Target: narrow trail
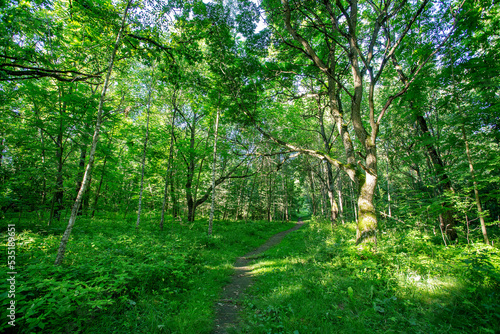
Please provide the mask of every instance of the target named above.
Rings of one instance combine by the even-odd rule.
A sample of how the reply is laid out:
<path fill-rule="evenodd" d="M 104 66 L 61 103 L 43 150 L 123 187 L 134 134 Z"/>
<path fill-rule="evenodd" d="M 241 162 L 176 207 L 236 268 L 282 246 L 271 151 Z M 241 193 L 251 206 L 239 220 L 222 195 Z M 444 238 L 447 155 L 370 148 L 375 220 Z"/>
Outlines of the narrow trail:
<path fill-rule="evenodd" d="M 273 236 L 266 242 L 262 245 L 254 250 L 237 259 L 234 265 L 235 272 L 232 276 L 230 283 L 224 287 L 220 299 L 216 304 L 216 312 L 215 329 L 213 334 L 220 334 L 235 333 L 238 326 L 238 313 L 241 307 L 241 301 L 245 291 L 252 284 L 251 273 L 254 267 L 248 265 L 252 258 L 259 254 L 280 243 L 283 238 L 288 234 L 300 228 L 304 223 L 300 220 L 293 228 L 279 233 Z"/>

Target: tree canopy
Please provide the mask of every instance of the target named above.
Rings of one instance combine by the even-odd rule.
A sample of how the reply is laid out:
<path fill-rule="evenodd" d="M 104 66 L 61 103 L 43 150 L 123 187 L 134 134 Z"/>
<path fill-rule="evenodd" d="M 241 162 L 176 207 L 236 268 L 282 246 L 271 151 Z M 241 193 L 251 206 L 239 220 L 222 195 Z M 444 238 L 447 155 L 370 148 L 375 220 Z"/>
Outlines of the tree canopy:
<path fill-rule="evenodd" d="M 127 212 L 136 208 L 140 196 L 145 210 L 166 212 L 174 218 L 193 222 L 197 214 L 206 215 L 213 195 L 216 215 L 241 219 L 289 220 L 302 210 L 331 221 L 333 225 L 350 220 L 357 221 L 357 243 L 375 249 L 381 219 L 395 222 L 402 219 L 439 228 L 449 242 L 463 235 L 466 222 L 480 216 L 485 241 L 488 227 L 498 222 L 500 194 L 498 186 L 500 133 L 499 98 L 498 4 L 493 1 L 390 1 L 353 0 L 297 1 L 99 1 L 25 0 L 2 2 L 0 19 L 1 161 L 0 205 L 2 212 L 39 211 L 47 214 L 49 221 L 60 220 L 63 212 L 73 206 L 76 215 L 112 210 Z M 216 136 L 216 115 L 221 115 Z"/>

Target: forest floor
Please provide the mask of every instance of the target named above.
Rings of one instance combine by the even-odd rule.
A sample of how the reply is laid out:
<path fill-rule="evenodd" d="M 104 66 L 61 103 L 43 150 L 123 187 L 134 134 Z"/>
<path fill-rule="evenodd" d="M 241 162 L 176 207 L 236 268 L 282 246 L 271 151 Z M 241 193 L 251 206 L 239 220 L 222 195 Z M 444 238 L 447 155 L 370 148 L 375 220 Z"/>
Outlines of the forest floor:
<path fill-rule="evenodd" d="M 162 232 L 158 226 L 160 213 L 152 212 L 144 216 L 139 229 L 135 228 L 136 216 L 119 213 L 104 213 L 93 218 L 80 217 L 73 231 L 64 263 L 55 267 L 53 263 L 67 219 L 46 226 L 43 217 L 31 215 L 10 217 L 0 221 L 0 271 L 7 272 L 8 224 L 15 225 L 16 236 L 15 285 L 16 327 L 0 321 L 0 333 L 127 333 L 208 334 L 212 333 L 245 334 L 402 333 L 497 334 L 500 323 L 500 228 L 491 225 L 488 232 L 495 246 L 482 244 L 480 230 L 475 228 L 468 239 L 462 230 L 458 242 L 444 245 L 440 234 L 434 234 L 432 221 L 417 228 L 410 220 L 405 225 L 389 220 L 380 220 L 377 253 L 359 249 L 355 241 L 356 225 L 353 221 L 332 228 L 330 223 L 313 217 L 303 223 L 254 221 L 244 222 L 214 220 L 214 235 L 207 236 L 207 219 L 200 219 L 190 226 L 167 224 Z M 6 310 L 11 304 L 9 280 L 0 281 L 0 306 Z"/>
<path fill-rule="evenodd" d="M 478 333 L 491 334 L 500 333 L 500 260 L 498 248 L 486 245 L 479 241 L 481 236 L 476 234 L 469 245 L 462 235 L 461 242 L 446 246 L 442 244 L 441 235 L 433 233 L 431 229 L 410 230 L 383 220 L 379 223 L 382 231 L 378 236 L 378 253 L 359 249 L 355 241 L 356 223 L 348 223 L 335 226 L 333 232 L 329 223 L 312 218 L 301 228 L 283 239 L 279 245 L 252 257 L 251 284 L 238 304 L 239 314 L 237 326 L 228 333 L 235 334 L 264 334 L 383 333 Z M 489 232 L 497 245 L 499 229 L 491 228 Z"/>
<path fill-rule="evenodd" d="M 238 314 L 241 308 L 241 304 L 246 290 L 252 283 L 252 274 L 253 266 L 248 263 L 257 258 L 262 253 L 281 242 L 286 235 L 300 228 L 304 223 L 300 220 L 293 228 L 276 234 L 259 247 L 237 259 L 234 265 L 234 273 L 229 284 L 224 287 L 220 299 L 216 305 L 215 334 L 224 334 L 236 330 L 238 326 Z"/>

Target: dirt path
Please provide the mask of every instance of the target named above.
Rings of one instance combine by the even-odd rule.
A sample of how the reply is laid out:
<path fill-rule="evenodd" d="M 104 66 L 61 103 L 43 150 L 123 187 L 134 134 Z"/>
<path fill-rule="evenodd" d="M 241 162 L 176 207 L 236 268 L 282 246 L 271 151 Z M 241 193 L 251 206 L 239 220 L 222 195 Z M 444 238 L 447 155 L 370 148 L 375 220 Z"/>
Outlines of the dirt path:
<path fill-rule="evenodd" d="M 231 282 L 225 286 L 221 295 L 221 299 L 216 303 L 216 317 L 214 334 L 236 333 L 238 323 L 238 313 L 240 309 L 242 298 L 247 287 L 251 286 L 251 272 L 253 268 L 247 264 L 257 255 L 278 244 L 287 234 L 300 228 L 304 223 L 300 221 L 292 228 L 275 235 L 262 245 L 254 250 L 237 259 L 234 265 L 235 272 L 232 276 Z"/>

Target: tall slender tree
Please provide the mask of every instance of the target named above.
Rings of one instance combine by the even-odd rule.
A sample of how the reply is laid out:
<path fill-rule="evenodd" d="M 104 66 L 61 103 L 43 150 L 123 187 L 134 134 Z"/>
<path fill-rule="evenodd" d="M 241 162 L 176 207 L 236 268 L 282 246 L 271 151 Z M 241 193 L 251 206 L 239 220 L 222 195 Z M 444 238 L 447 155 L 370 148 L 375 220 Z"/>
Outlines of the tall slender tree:
<path fill-rule="evenodd" d="M 56 256 L 55 265 L 60 265 L 63 261 L 68 241 L 72 230 L 74 226 L 79 208 L 90 179 L 100 132 L 103 115 L 103 109 L 106 95 L 117 52 L 124 32 L 128 13 L 133 0 L 127 0 L 121 23 L 110 58 L 106 75 L 101 92 L 93 138 L 88 161 L 83 178 L 82 184 L 72 208 L 71 215 L 66 229 L 61 239 L 61 242 Z"/>

